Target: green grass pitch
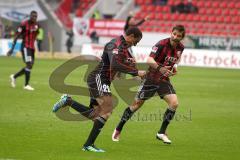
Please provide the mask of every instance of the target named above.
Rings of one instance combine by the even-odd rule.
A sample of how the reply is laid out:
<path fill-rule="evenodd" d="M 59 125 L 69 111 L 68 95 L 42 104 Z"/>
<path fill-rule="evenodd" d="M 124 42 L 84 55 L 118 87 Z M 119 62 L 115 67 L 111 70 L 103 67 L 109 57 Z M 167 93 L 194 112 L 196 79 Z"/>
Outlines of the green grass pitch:
<path fill-rule="evenodd" d="M 92 126 L 90 121 L 81 122 L 75 121 L 64 121 L 59 119 L 51 111 L 53 105 L 59 98 L 61 94 L 53 90 L 49 86 L 49 75 L 59 66 L 65 62 L 62 60 L 49 60 L 37 59 L 32 73 L 31 84 L 36 90 L 32 92 L 23 90 L 24 77 L 17 79 L 17 87 L 14 89 L 10 87 L 9 79 L 9 75 L 19 70 L 23 65 L 22 60 L 18 58 L 0 57 L 0 160 L 8 159 L 21 160 L 85 160 L 89 159 L 94 160 L 152 160 L 161 159 L 182 160 L 191 159 L 196 160 L 209 159 L 207 160 L 239 159 L 240 155 L 239 149 L 240 141 L 240 70 L 216 69 L 184 67 L 179 67 L 179 73 L 172 80 L 178 95 L 180 105 L 175 118 L 168 129 L 168 134 L 173 143 L 170 145 L 166 145 L 161 142 L 156 140 L 155 135 L 160 126 L 161 121 L 157 118 L 153 118 L 149 115 L 164 112 L 166 105 L 163 101 L 156 97 L 149 100 L 125 127 L 121 136 L 121 140 L 118 144 L 111 141 L 111 134 L 119 119 L 123 111 L 126 107 L 126 103 L 121 99 L 97 140 L 96 145 L 106 150 L 106 153 L 97 153 L 83 152 L 81 149 Z M 82 78 L 85 73 L 86 67 L 83 66 L 73 71 L 66 80 L 67 83 L 84 86 L 86 85 Z M 81 96 L 74 96 L 74 98 L 83 103 L 88 105 L 89 98 Z M 111 88 L 113 93 L 116 94 L 115 89 Z"/>

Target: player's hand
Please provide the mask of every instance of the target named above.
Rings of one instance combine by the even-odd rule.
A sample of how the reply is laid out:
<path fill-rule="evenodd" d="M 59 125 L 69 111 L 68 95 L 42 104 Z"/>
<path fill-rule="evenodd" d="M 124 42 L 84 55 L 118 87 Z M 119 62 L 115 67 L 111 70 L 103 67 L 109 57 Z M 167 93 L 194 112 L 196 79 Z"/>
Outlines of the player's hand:
<path fill-rule="evenodd" d="M 138 72 L 138 76 L 142 78 L 142 80 L 145 76 L 146 75 L 146 71 L 142 70 L 139 70 Z"/>
<path fill-rule="evenodd" d="M 132 11 L 130 11 L 129 14 L 130 16 L 134 16 L 134 12 Z"/>
<path fill-rule="evenodd" d="M 177 72 L 177 67 L 173 67 L 172 70 L 172 76 L 176 75 L 178 71 Z"/>
<path fill-rule="evenodd" d="M 133 58 L 128 58 L 127 61 L 129 63 L 136 64 L 136 60 Z"/>
<path fill-rule="evenodd" d="M 159 70 L 161 74 L 162 73 L 165 77 L 169 77 L 173 75 L 173 72 L 169 69 L 171 69 L 171 66 L 163 66 L 165 67 L 161 67 Z"/>
<path fill-rule="evenodd" d="M 11 56 L 13 52 L 13 50 L 11 49 L 7 52 L 7 56 Z"/>
<path fill-rule="evenodd" d="M 147 15 L 144 19 L 145 21 L 149 20 L 149 15 Z"/>

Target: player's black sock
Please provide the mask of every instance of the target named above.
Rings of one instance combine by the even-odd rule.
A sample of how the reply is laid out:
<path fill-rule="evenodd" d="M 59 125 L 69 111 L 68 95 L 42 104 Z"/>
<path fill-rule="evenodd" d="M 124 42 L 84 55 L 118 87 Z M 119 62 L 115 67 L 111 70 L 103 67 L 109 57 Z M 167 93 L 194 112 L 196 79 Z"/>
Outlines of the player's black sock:
<path fill-rule="evenodd" d="M 25 72 L 25 68 L 23 68 L 18 72 L 14 75 L 14 77 L 15 79 L 20 76 L 24 74 Z"/>
<path fill-rule="evenodd" d="M 91 115 L 91 113 L 95 110 L 92 108 L 90 108 L 83 105 L 77 102 L 78 101 L 71 100 L 71 102 L 70 106 L 74 109 L 80 113 L 84 116 L 89 118 Z"/>
<path fill-rule="evenodd" d="M 25 68 L 25 85 L 26 87 L 29 83 L 30 79 L 31 69 Z"/>
<path fill-rule="evenodd" d="M 134 112 L 130 110 L 132 109 L 128 108 L 130 107 L 126 108 L 124 112 L 118 125 L 116 129 L 119 131 L 121 131 L 124 125 L 132 116 Z"/>
<path fill-rule="evenodd" d="M 106 121 L 105 119 L 101 117 L 97 117 L 94 122 L 93 128 L 92 129 L 86 142 L 84 145 L 84 146 L 88 146 L 93 145 L 97 137 L 101 131 L 101 130 L 103 127 Z"/>
<path fill-rule="evenodd" d="M 162 124 L 160 129 L 158 133 L 163 134 L 165 134 L 167 127 L 168 126 L 170 122 L 173 118 L 175 114 L 175 110 L 168 108 L 165 113 L 164 115 Z"/>

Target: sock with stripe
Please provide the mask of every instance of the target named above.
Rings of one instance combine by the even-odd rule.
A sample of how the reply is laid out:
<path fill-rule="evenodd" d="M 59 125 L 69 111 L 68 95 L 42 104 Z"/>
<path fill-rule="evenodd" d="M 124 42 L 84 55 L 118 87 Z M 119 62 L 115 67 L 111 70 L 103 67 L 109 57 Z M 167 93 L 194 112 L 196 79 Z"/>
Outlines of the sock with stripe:
<path fill-rule="evenodd" d="M 92 114 L 94 110 L 94 108 L 90 108 L 85 106 L 86 105 L 81 104 L 74 100 L 71 100 L 70 106 L 84 116 L 88 118 L 92 117 L 91 116 L 91 112 Z"/>
<path fill-rule="evenodd" d="M 29 83 L 30 79 L 31 69 L 25 68 L 25 85 L 26 87 Z"/>
<path fill-rule="evenodd" d="M 160 129 L 158 133 L 161 134 L 165 134 L 167 128 L 170 122 L 173 118 L 175 114 L 176 111 L 173 109 L 169 107 L 170 108 L 166 108 L 168 109 L 166 110 L 164 115 L 162 124 Z"/>
<path fill-rule="evenodd" d="M 116 130 L 121 131 L 126 122 L 131 118 L 134 112 L 132 111 L 131 110 L 129 107 L 127 107 L 124 112 L 118 125 L 116 129 Z"/>
<path fill-rule="evenodd" d="M 25 72 L 25 68 L 23 68 L 18 72 L 14 75 L 14 77 L 15 79 L 24 74 Z"/>
<path fill-rule="evenodd" d="M 84 146 L 88 146 L 93 145 L 96 139 L 100 133 L 106 121 L 105 119 L 101 117 L 97 117 L 94 122 L 93 127 L 85 144 L 84 145 Z"/>

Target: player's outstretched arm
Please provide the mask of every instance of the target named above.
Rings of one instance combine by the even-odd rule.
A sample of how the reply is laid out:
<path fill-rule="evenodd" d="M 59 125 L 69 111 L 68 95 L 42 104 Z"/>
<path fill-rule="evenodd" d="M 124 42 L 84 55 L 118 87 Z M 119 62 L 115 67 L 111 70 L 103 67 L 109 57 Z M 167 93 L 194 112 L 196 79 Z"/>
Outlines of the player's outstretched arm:
<path fill-rule="evenodd" d="M 157 64 L 157 63 L 154 59 L 153 57 L 149 56 L 147 60 L 148 65 L 154 69 L 155 69 L 157 70 L 165 76 L 169 77 L 173 75 L 172 71 L 170 70 L 171 68 L 171 66 L 164 66 L 160 64 Z"/>

